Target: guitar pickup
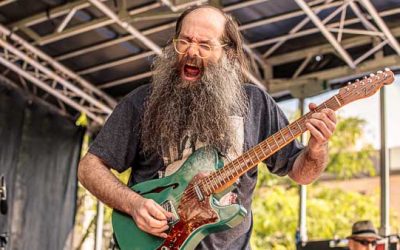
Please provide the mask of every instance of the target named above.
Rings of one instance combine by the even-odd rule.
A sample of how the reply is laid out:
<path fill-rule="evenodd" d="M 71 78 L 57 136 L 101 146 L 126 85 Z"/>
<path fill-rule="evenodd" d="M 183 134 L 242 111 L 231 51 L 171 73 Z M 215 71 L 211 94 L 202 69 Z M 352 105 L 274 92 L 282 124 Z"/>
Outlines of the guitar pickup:
<path fill-rule="evenodd" d="M 170 212 L 174 215 L 173 218 L 168 218 L 168 225 L 170 226 L 174 224 L 178 221 L 179 221 L 178 215 L 176 210 L 173 204 L 170 200 L 167 200 L 160 204 L 166 211 Z"/>

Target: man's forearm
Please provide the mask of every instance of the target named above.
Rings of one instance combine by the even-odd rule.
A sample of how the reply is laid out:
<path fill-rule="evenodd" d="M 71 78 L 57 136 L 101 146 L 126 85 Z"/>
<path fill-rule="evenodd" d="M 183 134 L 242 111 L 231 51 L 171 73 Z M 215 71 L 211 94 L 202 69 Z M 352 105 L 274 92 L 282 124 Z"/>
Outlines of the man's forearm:
<path fill-rule="evenodd" d="M 134 192 L 129 188 L 118 180 L 104 164 L 99 158 L 89 153 L 80 161 L 78 172 L 78 177 L 83 186 L 104 203 L 111 207 L 129 214 L 131 209 L 130 205 L 140 196 Z"/>
<path fill-rule="evenodd" d="M 328 160 L 328 148 L 327 143 L 322 146 L 320 150 L 314 152 L 309 149 L 309 147 L 306 147 L 295 160 L 293 167 L 289 175 L 293 180 L 300 184 L 306 185 L 312 182 L 319 177 L 325 168 L 327 164 Z"/>

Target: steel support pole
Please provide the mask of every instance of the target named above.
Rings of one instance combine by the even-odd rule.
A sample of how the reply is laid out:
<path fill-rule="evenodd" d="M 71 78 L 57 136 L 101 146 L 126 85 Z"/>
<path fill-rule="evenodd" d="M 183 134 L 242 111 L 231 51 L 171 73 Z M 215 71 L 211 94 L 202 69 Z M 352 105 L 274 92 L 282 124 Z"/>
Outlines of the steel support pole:
<path fill-rule="evenodd" d="M 390 183 L 389 175 L 390 171 L 389 162 L 387 143 L 386 139 L 387 137 L 386 124 L 386 117 L 385 92 L 385 88 L 381 88 L 380 93 L 380 118 L 381 138 L 380 161 L 380 181 L 381 185 L 380 195 L 381 199 L 380 201 L 381 205 L 380 218 L 380 227 L 379 231 L 380 235 L 384 236 L 388 236 L 390 233 L 389 210 L 390 206 L 390 201 L 389 196 L 390 192 L 389 181 Z"/>
<path fill-rule="evenodd" d="M 299 185 L 299 220 L 298 224 L 299 230 L 299 237 L 300 243 L 302 243 L 307 242 L 308 238 L 307 234 L 306 215 L 307 194 L 307 186 L 305 185 Z M 302 97 L 303 98 L 299 98 L 299 104 L 300 116 L 303 116 L 304 114 L 305 99 Z M 300 138 L 300 140 L 304 145 L 305 139 L 304 134 L 302 134 Z"/>

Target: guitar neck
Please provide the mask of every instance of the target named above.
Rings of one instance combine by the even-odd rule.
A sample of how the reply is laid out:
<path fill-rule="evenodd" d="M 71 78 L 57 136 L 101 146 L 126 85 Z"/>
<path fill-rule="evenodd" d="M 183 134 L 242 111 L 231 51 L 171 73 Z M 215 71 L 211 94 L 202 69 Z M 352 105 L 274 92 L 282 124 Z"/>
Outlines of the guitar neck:
<path fill-rule="evenodd" d="M 340 89 L 338 93 L 320 105 L 316 108 L 295 121 L 252 148 L 241 156 L 227 164 L 221 169 L 211 174 L 203 179 L 200 184 L 205 192 L 209 194 L 216 193 L 222 191 L 231 185 L 241 176 L 249 170 L 281 149 L 303 133 L 307 131 L 305 123 L 311 116 L 314 112 L 318 112 L 325 108 L 331 109 L 335 111 L 347 104 L 356 100 L 368 97 L 374 94 L 384 85 L 391 84 L 394 80 L 394 74 L 389 68 L 384 71 L 378 71 L 376 75 L 372 74 L 361 81 L 357 79 L 355 83 L 350 84 Z"/>
<path fill-rule="evenodd" d="M 221 169 L 211 174 L 202 181 L 203 189 L 208 193 L 215 193 L 223 190 L 235 182 L 242 175 L 262 161 L 268 158 L 275 153 L 294 140 L 303 133 L 307 131 L 305 123 L 307 119 L 309 119 L 313 113 L 320 111 L 325 108 L 328 108 L 336 111 L 344 105 L 339 94 L 332 97 L 320 105 L 314 110 L 309 112 L 284 128 L 280 130 L 257 145 L 255 146 L 239 157 L 227 164 Z"/>

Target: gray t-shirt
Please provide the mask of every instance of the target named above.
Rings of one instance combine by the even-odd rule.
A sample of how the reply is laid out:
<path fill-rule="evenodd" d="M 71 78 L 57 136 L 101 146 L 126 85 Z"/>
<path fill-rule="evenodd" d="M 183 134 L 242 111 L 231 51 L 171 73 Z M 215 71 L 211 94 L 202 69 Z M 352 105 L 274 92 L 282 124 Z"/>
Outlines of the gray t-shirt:
<path fill-rule="evenodd" d="M 168 161 L 156 154 L 143 154 L 140 143 L 139 128 L 144 108 L 144 103 L 150 92 L 150 85 L 144 85 L 134 90 L 119 103 L 90 147 L 89 152 L 99 157 L 110 167 L 120 172 L 132 167 L 132 175 L 129 181 L 130 185 L 159 177 L 160 173 L 169 172 L 169 167 L 176 169 L 176 162 L 183 162 L 182 156 L 179 160 L 173 157 Z M 246 118 L 232 116 L 236 132 L 238 131 L 237 141 L 241 152 L 246 151 L 287 125 L 288 121 L 284 114 L 271 97 L 255 85 L 245 84 L 244 86 L 249 102 L 249 112 Z M 257 180 L 257 168 L 253 168 L 241 177 L 235 191 L 241 204 L 247 209 L 248 213 L 242 223 L 231 229 L 209 235 L 202 241 L 196 249 L 225 249 L 229 250 L 250 249 L 249 243 L 252 226 L 251 204 L 252 196 Z M 269 158 L 265 162 L 270 172 L 282 176 L 286 175 L 291 169 L 296 158 L 303 147 L 298 141 L 295 140 Z M 193 149 L 193 145 L 187 145 L 188 152 Z M 178 152 L 181 157 L 183 152 Z"/>

